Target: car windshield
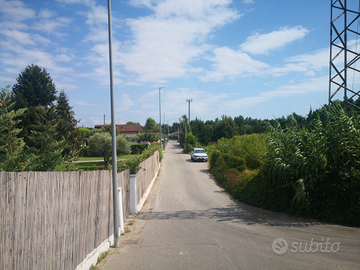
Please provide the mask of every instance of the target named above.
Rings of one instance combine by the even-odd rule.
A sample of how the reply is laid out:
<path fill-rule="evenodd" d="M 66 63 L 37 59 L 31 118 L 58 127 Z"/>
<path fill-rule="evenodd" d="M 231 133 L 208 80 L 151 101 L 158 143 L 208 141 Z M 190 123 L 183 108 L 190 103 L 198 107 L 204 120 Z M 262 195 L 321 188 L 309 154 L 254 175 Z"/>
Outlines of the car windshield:
<path fill-rule="evenodd" d="M 202 150 L 195 150 L 194 153 L 205 153 L 205 150 L 201 149 Z"/>

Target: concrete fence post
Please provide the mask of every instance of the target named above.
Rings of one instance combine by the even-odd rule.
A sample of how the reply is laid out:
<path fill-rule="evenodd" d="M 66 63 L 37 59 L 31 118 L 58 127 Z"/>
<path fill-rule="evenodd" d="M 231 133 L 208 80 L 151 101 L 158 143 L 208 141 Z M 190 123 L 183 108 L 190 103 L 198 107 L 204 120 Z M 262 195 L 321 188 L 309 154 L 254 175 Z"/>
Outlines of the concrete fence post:
<path fill-rule="evenodd" d="M 133 214 L 138 214 L 137 207 L 137 175 L 135 174 L 130 174 L 130 195 L 129 193 L 130 201 L 130 213 Z"/>
<path fill-rule="evenodd" d="M 119 223 L 120 227 L 120 234 L 124 234 L 124 222 L 123 205 L 123 200 L 122 191 L 122 187 L 118 187 L 118 191 L 119 205 L 119 215 L 120 219 L 119 217 L 120 225 Z"/>

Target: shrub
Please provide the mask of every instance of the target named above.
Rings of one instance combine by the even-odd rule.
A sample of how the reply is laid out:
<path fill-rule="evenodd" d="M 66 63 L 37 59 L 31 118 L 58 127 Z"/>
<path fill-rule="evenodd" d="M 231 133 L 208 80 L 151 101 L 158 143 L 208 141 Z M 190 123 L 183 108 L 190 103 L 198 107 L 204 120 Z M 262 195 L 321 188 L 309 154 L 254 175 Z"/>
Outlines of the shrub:
<path fill-rule="evenodd" d="M 118 160 L 118 172 L 123 171 L 127 169 L 130 169 L 130 173 L 132 174 L 136 174 L 139 170 L 141 167 L 140 168 L 140 163 L 148 158 L 154 154 L 158 149 L 158 147 L 154 145 L 151 145 L 148 149 L 144 150 L 141 155 L 135 155 L 131 157 L 127 160 L 125 162 L 120 160 L 119 162 Z M 161 160 L 160 158 L 159 162 Z"/>
<path fill-rule="evenodd" d="M 89 146 L 84 146 L 86 147 L 82 147 L 80 150 L 79 156 L 84 157 L 90 157 L 90 153 Z"/>
<path fill-rule="evenodd" d="M 147 143 L 143 143 L 141 144 L 135 144 L 131 145 L 131 154 L 135 155 L 136 154 L 141 154 L 144 150 L 148 148 L 149 144 Z"/>
<path fill-rule="evenodd" d="M 277 211 L 281 211 L 308 216 L 322 220 L 354 225 L 360 225 L 360 122 L 359 115 L 351 111 L 347 113 L 341 108 L 329 107 L 325 110 L 321 110 L 321 117 L 313 118 L 309 125 L 301 128 L 295 121 L 283 129 L 279 123 L 275 128 L 270 128 L 268 153 L 266 161 L 256 176 L 248 182 L 244 188 L 237 191 L 236 196 L 241 200 L 247 203 Z"/>

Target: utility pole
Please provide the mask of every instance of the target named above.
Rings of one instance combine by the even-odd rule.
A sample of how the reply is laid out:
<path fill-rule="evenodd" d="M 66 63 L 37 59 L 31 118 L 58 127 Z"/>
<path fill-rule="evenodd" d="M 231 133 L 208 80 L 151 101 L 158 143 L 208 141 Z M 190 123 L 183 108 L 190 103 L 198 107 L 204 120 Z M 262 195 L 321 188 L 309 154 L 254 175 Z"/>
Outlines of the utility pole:
<path fill-rule="evenodd" d="M 111 0 L 108 0 L 108 24 L 109 46 L 109 57 L 110 75 L 111 109 L 111 119 L 112 141 L 112 167 L 113 189 L 113 210 L 114 232 L 114 246 L 117 247 L 119 246 L 119 205 L 118 194 L 117 171 L 116 138 L 116 132 L 115 111 L 114 96 L 113 77 L 113 73 L 112 50 L 112 40 L 111 17 Z M 104 117 L 105 120 L 105 114 Z"/>
<path fill-rule="evenodd" d="M 191 99 L 186 99 L 186 102 L 188 102 L 188 116 L 189 120 L 188 118 L 189 124 L 190 126 L 190 102 L 194 101 Z"/>
<path fill-rule="evenodd" d="M 163 130 L 164 134 L 166 134 L 166 129 L 165 124 L 166 126 L 165 112 L 164 113 L 164 132 Z M 166 135 L 164 135 L 164 136 L 165 136 Z M 166 141 L 166 140 L 165 139 L 165 141 Z"/>
<path fill-rule="evenodd" d="M 162 149 L 162 137 L 161 122 L 161 89 L 165 87 L 159 87 L 159 108 L 160 124 L 160 149 Z"/>

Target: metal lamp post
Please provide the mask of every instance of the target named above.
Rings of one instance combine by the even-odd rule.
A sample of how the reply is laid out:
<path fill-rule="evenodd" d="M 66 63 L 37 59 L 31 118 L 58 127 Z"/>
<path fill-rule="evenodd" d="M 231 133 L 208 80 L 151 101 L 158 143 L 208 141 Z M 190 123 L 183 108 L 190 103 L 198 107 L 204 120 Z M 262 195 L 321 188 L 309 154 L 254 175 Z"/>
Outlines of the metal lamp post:
<path fill-rule="evenodd" d="M 161 89 L 165 87 L 159 87 L 159 108 L 160 124 L 160 149 L 162 149 L 162 137 L 161 122 Z"/>
<path fill-rule="evenodd" d="M 115 111 L 114 98 L 113 75 L 112 51 L 112 42 L 111 19 L 111 2 L 112 1 L 108 0 L 108 24 L 109 46 L 109 57 L 110 75 L 111 109 L 111 120 L 112 142 L 112 162 L 113 194 L 113 210 L 114 232 L 114 246 L 117 247 L 119 246 L 119 205 L 118 194 L 117 171 L 117 167 L 116 144 L 116 134 Z"/>

